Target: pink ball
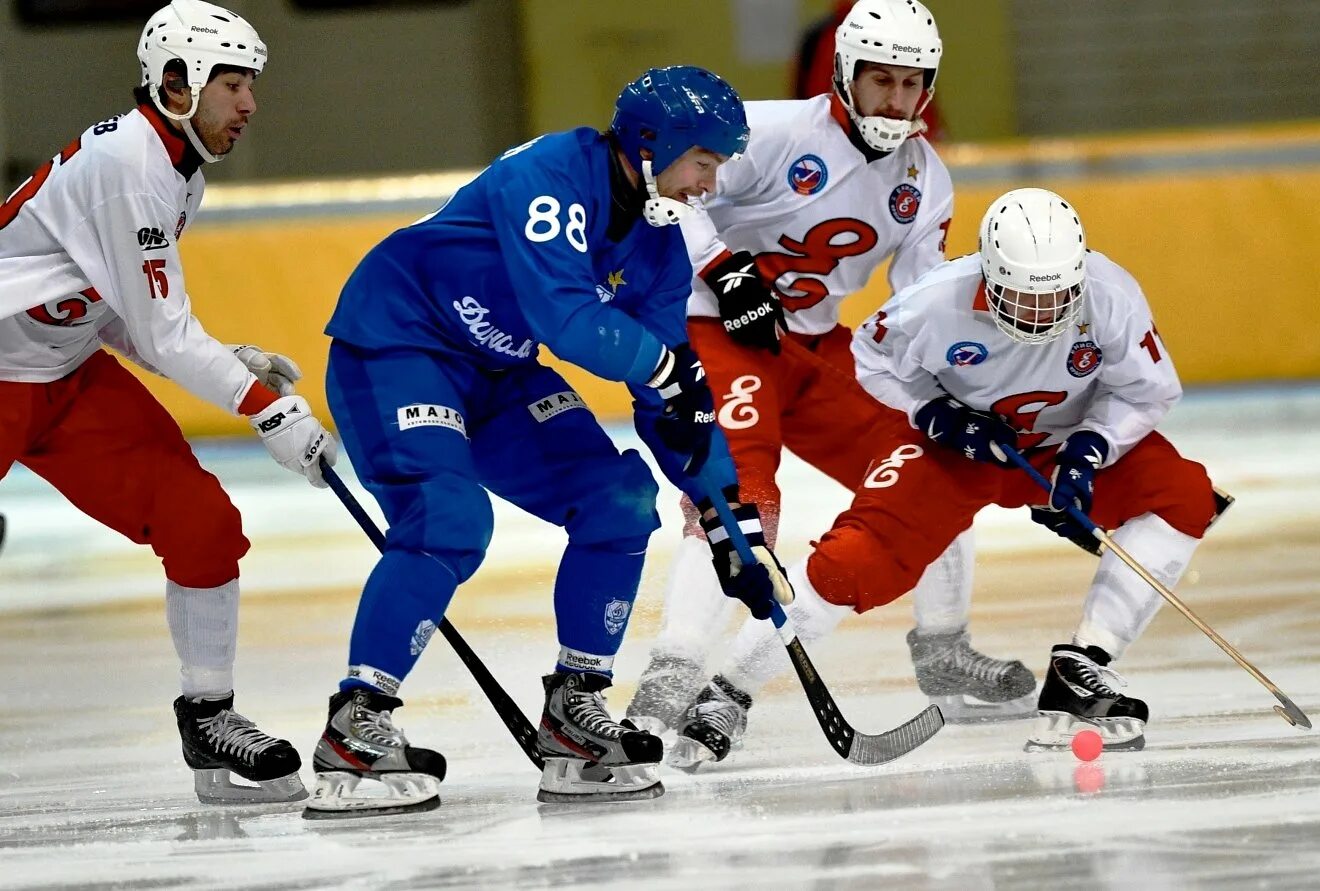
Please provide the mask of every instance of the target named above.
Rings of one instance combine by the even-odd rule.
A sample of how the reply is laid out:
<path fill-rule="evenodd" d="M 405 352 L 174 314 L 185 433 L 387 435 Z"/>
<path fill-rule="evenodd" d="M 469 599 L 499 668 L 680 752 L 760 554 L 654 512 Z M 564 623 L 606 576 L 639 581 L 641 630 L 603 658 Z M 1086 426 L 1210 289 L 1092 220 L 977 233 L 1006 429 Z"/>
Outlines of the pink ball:
<path fill-rule="evenodd" d="M 1072 751 L 1078 759 L 1088 762 L 1097 759 L 1103 750 L 1103 741 L 1100 735 L 1092 730 L 1083 730 L 1074 735 L 1071 742 Z"/>

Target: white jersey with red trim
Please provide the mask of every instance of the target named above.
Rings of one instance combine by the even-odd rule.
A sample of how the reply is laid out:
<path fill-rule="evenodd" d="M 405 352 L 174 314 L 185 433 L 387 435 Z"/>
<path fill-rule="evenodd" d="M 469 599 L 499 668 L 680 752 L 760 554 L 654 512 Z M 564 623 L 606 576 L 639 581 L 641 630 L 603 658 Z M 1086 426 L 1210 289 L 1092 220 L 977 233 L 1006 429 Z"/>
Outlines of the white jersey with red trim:
<path fill-rule="evenodd" d="M 979 255 L 973 254 L 944 263 L 895 296 L 858 328 L 852 344 L 860 384 L 879 401 L 912 417 L 921 404 L 947 393 L 972 408 L 1004 415 L 1019 431 L 1021 448 L 1060 443 L 1076 430 L 1093 430 L 1111 445 L 1106 463 L 1110 465 L 1155 428 L 1183 393 L 1178 376 L 1154 325 L 1147 301 L 1135 278 L 1101 253 L 1087 253 L 1085 296 L 1081 314 L 1065 335 L 1045 344 L 1020 344 L 997 328 L 986 300 Z"/>
<path fill-rule="evenodd" d="M 887 278 L 894 293 L 940 262 L 954 201 L 948 170 L 925 139 L 910 138 L 891 154 L 870 163 L 848 137 L 845 112 L 831 93 L 806 100 L 748 102 L 745 106 L 750 129 L 749 147 L 743 157 L 719 167 L 715 195 L 681 223 L 691 259 L 699 273 L 727 252 L 751 251 L 764 278 L 773 282 L 782 300 L 790 331 L 820 335 L 838 324 L 840 301 L 865 286 L 875 269 L 892 256 Z M 688 316 L 719 316 L 716 296 L 699 276 L 695 279 Z"/>
<path fill-rule="evenodd" d="M 182 136 L 169 129 L 154 108 L 140 108 L 92 126 L 22 185 L 0 208 L 0 380 L 35 383 L 53 382 L 71 373 L 105 343 L 226 411 L 235 411 L 256 377 L 223 345 L 206 333 L 191 311 L 176 243 L 201 206 L 204 179 Z"/>

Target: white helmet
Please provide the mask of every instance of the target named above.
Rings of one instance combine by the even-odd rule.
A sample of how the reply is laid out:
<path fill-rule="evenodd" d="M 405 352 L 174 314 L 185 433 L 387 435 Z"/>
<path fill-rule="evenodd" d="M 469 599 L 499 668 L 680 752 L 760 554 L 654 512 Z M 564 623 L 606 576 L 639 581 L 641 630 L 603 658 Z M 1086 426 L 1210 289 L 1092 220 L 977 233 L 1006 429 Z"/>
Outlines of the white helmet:
<path fill-rule="evenodd" d="M 994 201 L 981 221 L 978 244 L 988 300 L 997 326 L 1010 338 L 1020 343 L 1046 343 L 1058 337 L 1080 315 L 1085 295 L 1085 265 L 1086 247 L 1083 227 L 1074 208 L 1053 192 L 1035 187 L 1010 191 Z"/>
<path fill-rule="evenodd" d="M 858 0 L 836 31 L 835 88 L 867 145 L 880 152 L 893 152 L 908 136 L 920 133 L 924 126 L 919 116 L 933 96 L 935 80 L 942 51 L 942 44 L 932 13 L 918 0 Z M 877 116 L 860 116 L 852 96 L 852 83 L 860 61 L 926 69 L 925 95 L 911 120 L 899 120 Z"/>
<path fill-rule="evenodd" d="M 190 141 L 204 159 L 210 162 L 221 160 L 205 149 L 190 123 L 198 105 L 200 93 L 208 81 L 215 66 L 227 65 L 261 72 L 267 60 L 267 49 L 255 29 L 237 14 L 203 0 L 173 0 L 170 4 L 152 15 L 145 26 L 139 42 L 137 54 L 142 68 L 142 85 L 148 88 L 155 104 L 162 114 L 181 123 Z M 192 94 L 191 106 L 185 114 L 169 111 L 159 96 L 167 64 L 176 58 L 186 65 L 186 79 Z"/>

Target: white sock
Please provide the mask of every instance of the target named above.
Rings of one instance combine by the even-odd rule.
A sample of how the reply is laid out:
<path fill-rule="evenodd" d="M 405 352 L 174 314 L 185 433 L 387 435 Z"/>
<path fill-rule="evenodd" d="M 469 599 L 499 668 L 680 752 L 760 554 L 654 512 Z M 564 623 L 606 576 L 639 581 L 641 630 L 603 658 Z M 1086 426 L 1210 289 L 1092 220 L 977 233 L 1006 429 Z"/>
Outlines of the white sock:
<path fill-rule="evenodd" d="M 749 616 L 740 629 L 733 643 L 721 674 L 735 687 L 754 696 L 773 678 L 792 668 L 778 631 L 770 620 L 756 620 Z M 831 633 L 842 619 L 854 611 L 851 607 L 829 603 L 814 589 L 806 575 L 807 560 L 803 559 L 788 569 L 788 578 L 794 589 L 795 599 L 786 612 L 801 642 L 805 644 L 824 637 Z"/>
<path fill-rule="evenodd" d="M 238 626 L 239 583 L 237 578 L 216 588 L 188 588 L 166 580 L 166 605 L 167 619 L 176 651 L 181 663 L 181 685 L 183 696 L 191 698 L 209 697 L 219 698 L 233 691 L 233 674 Z"/>
<path fill-rule="evenodd" d="M 716 575 L 709 546 L 704 540 L 696 537 L 684 537 L 679 546 L 670 575 L 665 597 L 663 626 L 652 648 L 652 652 L 676 655 L 703 664 L 727 625 L 735 608 L 741 608 L 740 601 L 724 595 Z"/>
<path fill-rule="evenodd" d="M 1163 601 L 1159 593 L 1113 553 L 1105 550 L 1083 607 L 1083 618 L 1074 636 L 1074 643 L 1079 646 L 1098 646 L 1117 659 L 1130 644 L 1135 641 L 1150 623 Z M 1200 540 L 1174 529 L 1156 515 L 1147 513 L 1126 522 L 1113 533 L 1112 539 L 1156 578 L 1172 590 L 1181 579 Z"/>
<path fill-rule="evenodd" d="M 975 543 L 973 529 L 969 527 L 957 537 L 941 555 L 927 567 L 911 593 L 916 626 L 922 634 L 938 634 L 955 632 L 965 628 L 968 622 L 972 589 Z"/>

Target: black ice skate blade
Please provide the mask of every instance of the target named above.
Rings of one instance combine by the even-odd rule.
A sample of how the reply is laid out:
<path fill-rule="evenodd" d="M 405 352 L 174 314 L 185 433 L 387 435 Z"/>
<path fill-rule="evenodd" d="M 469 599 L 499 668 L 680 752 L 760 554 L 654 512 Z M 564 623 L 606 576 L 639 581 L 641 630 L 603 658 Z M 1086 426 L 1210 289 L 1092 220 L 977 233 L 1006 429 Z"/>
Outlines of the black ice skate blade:
<path fill-rule="evenodd" d="M 1143 735 L 1115 744 L 1105 743 L 1102 749 L 1102 753 L 1115 752 L 1121 753 L 1126 752 L 1136 752 L 1144 750 L 1147 738 Z M 1063 752 L 1071 750 L 1071 742 L 1060 744 L 1045 744 L 1029 741 L 1024 746 L 1023 751 L 1028 753 L 1051 752 Z"/>
<path fill-rule="evenodd" d="M 397 805 L 378 808 L 360 808 L 345 810 L 323 810 L 304 808 L 302 818 L 308 820 L 332 820 L 353 819 L 426 812 L 440 808 L 441 798 L 437 796 L 412 805 Z"/>
<path fill-rule="evenodd" d="M 592 793 L 578 794 L 553 792 L 542 789 L 538 790 L 537 799 L 541 804 L 558 805 L 617 803 L 651 800 L 660 797 L 666 792 L 662 782 L 657 781 L 654 785 L 641 789 L 613 792 Z"/>

